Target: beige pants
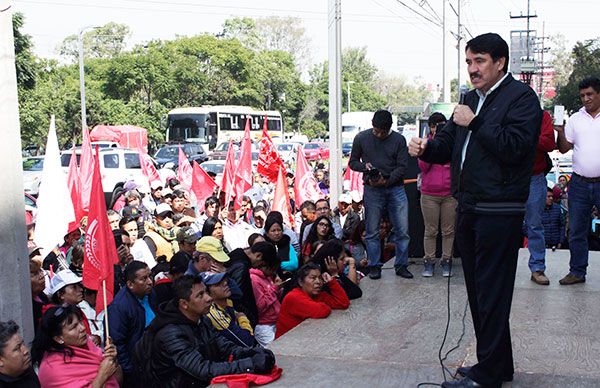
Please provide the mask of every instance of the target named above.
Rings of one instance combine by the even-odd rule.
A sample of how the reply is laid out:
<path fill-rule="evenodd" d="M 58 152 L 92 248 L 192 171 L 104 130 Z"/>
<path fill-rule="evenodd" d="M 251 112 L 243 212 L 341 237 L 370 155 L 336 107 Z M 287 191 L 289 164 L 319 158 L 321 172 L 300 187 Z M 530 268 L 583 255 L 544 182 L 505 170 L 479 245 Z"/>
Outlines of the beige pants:
<path fill-rule="evenodd" d="M 456 200 L 451 196 L 442 197 L 425 195 L 421 195 L 421 207 L 423 215 L 425 228 L 424 235 L 424 250 L 425 254 L 424 259 L 436 262 L 435 261 L 436 245 L 436 241 L 438 233 L 438 225 L 441 224 L 442 240 L 442 259 L 451 259 L 454 237 L 454 233 L 456 209 Z"/>

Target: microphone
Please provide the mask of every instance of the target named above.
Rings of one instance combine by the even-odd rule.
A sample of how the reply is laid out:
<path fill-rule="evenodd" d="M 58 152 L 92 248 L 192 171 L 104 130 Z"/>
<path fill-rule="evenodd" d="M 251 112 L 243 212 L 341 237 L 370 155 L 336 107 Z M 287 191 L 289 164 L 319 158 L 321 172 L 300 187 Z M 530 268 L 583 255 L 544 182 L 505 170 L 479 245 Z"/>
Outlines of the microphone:
<path fill-rule="evenodd" d="M 468 94 L 469 90 L 468 86 L 463 84 L 463 85 L 460 86 L 459 91 L 459 104 L 464 105 L 466 96 Z"/>

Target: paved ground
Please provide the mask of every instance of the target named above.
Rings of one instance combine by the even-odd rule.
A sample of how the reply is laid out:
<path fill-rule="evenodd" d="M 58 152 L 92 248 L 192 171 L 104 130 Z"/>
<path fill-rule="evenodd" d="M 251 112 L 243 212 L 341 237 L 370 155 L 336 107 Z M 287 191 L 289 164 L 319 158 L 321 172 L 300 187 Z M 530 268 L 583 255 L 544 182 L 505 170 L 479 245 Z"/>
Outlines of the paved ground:
<path fill-rule="evenodd" d="M 269 386 L 276 387 L 415 387 L 422 382 L 440 383 L 443 379 L 438 353 L 446 324 L 447 281 L 438 274 L 432 279 L 420 278 L 421 265 L 414 264 L 409 267 L 417 277 L 411 280 L 396 278 L 392 268 L 384 269 L 382 279 L 378 281 L 365 279 L 361 285 L 365 295 L 353 303 L 348 311 L 334 313 L 326 320 L 308 320 L 276 341 L 271 346 L 284 373 L 281 380 Z M 558 285 L 558 279 L 567 273 L 569 253 L 563 251 L 547 253 L 547 264 L 551 285 L 545 287 L 531 283 L 527 262 L 527 251 L 521 249 L 511 319 L 516 371 L 514 383 L 506 383 L 503 387 L 600 387 L 600 253 L 592 253 L 587 283 L 568 287 Z M 456 345 L 463 330 L 462 322 L 466 299 L 462 269 L 458 269 L 450 284 L 450 326 L 444 353 Z M 457 366 L 474 363 L 474 336 L 468 311 L 465 321 L 465 334 L 458 349 L 452 352 L 445 363 L 453 372 Z"/>

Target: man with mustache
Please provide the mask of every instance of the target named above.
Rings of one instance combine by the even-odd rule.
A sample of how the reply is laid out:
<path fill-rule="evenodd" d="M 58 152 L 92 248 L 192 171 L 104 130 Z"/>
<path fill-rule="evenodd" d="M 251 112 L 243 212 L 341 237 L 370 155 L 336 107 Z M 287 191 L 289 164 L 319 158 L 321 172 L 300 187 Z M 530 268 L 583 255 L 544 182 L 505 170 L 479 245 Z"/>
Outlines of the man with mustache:
<path fill-rule="evenodd" d="M 509 53 L 507 43 L 497 34 L 489 33 L 475 37 L 466 44 L 466 62 L 471 81 L 474 87 L 456 107 L 453 115 L 444 128 L 439 131 L 434 139 L 413 138 L 409 145 L 409 153 L 427 162 L 443 164 L 451 161 L 452 194 L 458 200 L 456 242 L 461 255 L 467 291 L 477 343 L 478 363 L 471 367 L 459 368 L 458 373 L 464 376 L 461 380 L 444 382 L 442 387 L 500 387 L 503 381 L 512 381 L 514 371 L 509 320 L 522 227 L 536 147 L 540 131 L 542 112 L 536 95 L 530 87 L 516 80 L 508 73 Z"/>

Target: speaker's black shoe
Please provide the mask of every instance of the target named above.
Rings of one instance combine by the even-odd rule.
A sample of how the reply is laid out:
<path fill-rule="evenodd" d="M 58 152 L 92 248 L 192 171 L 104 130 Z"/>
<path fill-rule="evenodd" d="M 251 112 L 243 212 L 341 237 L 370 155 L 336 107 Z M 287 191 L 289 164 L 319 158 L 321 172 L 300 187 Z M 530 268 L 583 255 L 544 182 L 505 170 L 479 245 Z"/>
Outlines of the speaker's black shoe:
<path fill-rule="evenodd" d="M 457 368 L 457 374 L 461 376 L 466 377 L 471 368 L 472 367 L 466 366 L 465 367 L 461 367 Z M 509 382 L 513 381 L 513 376 L 511 375 L 509 376 L 503 376 L 502 379 L 503 382 Z"/>
<path fill-rule="evenodd" d="M 464 378 L 459 380 L 449 381 L 444 382 L 441 384 L 442 388 L 470 388 L 483 387 L 483 385 L 476 382 L 468 377 L 464 377 Z"/>

